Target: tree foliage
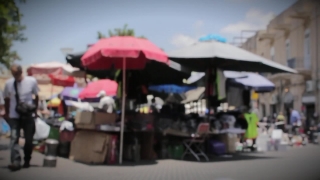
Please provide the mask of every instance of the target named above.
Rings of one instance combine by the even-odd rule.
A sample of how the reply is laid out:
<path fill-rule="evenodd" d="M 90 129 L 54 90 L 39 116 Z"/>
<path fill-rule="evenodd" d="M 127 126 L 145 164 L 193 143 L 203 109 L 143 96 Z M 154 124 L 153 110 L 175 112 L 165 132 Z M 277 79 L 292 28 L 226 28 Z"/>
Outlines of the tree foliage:
<path fill-rule="evenodd" d="M 17 52 L 11 50 L 12 47 L 14 42 L 18 41 L 22 42 L 27 40 L 24 36 L 22 32 L 26 27 L 22 25 L 20 23 L 22 16 L 17 6 L 17 2 L 14 0 L 0 0 L 0 33 L 1 31 L 0 40 L 0 64 L 4 65 L 4 66 L 8 67 L 14 62 L 18 60 L 20 60 L 20 58 Z M 21 0 L 18 2 L 22 3 L 25 3 L 25 0 Z"/>
<path fill-rule="evenodd" d="M 112 30 L 109 30 L 108 32 L 108 36 L 107 36 L 100 32 L 98 32 L 98 39 L 100 39 L 108 37 L 119 36 L 132 36 L 136 37 L 135 34 L 135 33 L 134 29 L 130 29 L 126 23 L 123 28 L 116 28 Z M 139 36 L 139 38 L 146 38 L 143 36 Z"/>

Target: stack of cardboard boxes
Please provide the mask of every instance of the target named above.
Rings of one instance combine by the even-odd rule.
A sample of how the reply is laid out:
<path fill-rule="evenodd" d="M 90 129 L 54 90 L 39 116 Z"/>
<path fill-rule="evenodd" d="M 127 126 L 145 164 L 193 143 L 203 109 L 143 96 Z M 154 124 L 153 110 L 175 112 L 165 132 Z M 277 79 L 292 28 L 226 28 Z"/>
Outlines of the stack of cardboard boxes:
<path fill-rule="evenodd" d="M 70 154 L 69 159 L 79 162 L 90 164 L 103 164 L 107 162 L 107 159 L 110 155 L 111 149 L 115 149 L 112 144 L 111 141 L 113 135 L 99 130 L 99 126 L 104 125 L 111 125 L 111 126 L 115 125 L 117 115 L 115 114 L 100 112 L 93 112 L 81 111 L 83 112 L 78 112 L 75 118 L 75 122 L 77 130 L 77 132 L 71 144 Z"/>
<path fill-rule="evenodd" d="M 117 115 L 113 113 L 95 112 L 83 111 L 79 111 L 81 112 L 77 112 L 75 119 L 76 128 L 79 129 L 95 130 L 99 130 L 99 126 L 104 125 L 109 125 L 114 126 L 116 121 Z"/>

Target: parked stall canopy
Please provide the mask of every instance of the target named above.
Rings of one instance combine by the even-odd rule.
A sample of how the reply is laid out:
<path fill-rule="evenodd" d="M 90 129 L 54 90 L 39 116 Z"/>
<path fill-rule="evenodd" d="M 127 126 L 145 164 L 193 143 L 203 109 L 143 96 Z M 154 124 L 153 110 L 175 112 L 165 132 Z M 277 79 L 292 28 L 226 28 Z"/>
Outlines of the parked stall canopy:
<path fill-rule="evenodd" d="M 207 42 L 198 42 L 190 46 L 177 50 L 172 51 L 167 53 L 170 59 L 188 67 L 195 71 L 201 72 L 205 72 L 208 68 L 212 67 L 212 68 L 216 67 L 224 70 L 239 71 L 260 72 L 264 72 L 277 73 L 282 72 L 297 73 L 295 70 L 252 53 L 238 47 L 225 43 L 214 41 L 209 41 Z"/>

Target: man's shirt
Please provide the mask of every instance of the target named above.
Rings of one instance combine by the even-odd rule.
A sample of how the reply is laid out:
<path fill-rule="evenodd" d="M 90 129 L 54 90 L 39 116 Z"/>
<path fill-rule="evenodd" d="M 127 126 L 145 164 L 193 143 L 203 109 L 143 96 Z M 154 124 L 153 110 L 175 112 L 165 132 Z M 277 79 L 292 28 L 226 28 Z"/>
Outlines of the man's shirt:
<path fill-rule="evenodd" d="M 3 106 L 5 102 L 4 99 L 2 91 L 0 89 L 0 106 Z"/>
<path fill-rule="evenodd" d="M 17 82 L 17 90 L 19 95 L 20 101 L 25 103 L 32 104 L 33 102 L 33 97 L 34 95 L 38 95 L 39 90 L 37 82 L 35 78 L 34 77 L 26 76 L 19 82 Z M 15 78 L 10 78 L 12 79 L 7 80 L 5 84 L 4 93 L 3 92 L 4 97 L 10 98 L 9 117 L 10 118 L 19 118 L 19 116 L 17 112 L 16 111 L 16 107 L 17 103 L 15 95 L 16 93 L 14 86 Z"/>
<path fill-rule="evenodd" d="M 300 123 L 301 122 L 301 118 L 299 112 L 295 110 L 294 109 L 291 113 L 290 120 L 291 125 L 293 125 L 295 123 Z"/>

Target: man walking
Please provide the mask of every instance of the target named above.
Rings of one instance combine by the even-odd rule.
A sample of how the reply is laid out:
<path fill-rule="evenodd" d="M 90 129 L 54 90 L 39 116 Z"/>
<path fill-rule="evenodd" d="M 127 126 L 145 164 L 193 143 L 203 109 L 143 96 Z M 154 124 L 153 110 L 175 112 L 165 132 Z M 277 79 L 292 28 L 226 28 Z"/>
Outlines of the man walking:
<path fill-rule="evenodd" d="M 35 131 L 35 111 L 38 105 L 38 91 L 39 91 L 36 79 L 32 77 L 27 76 L 23 76 L 22 67 L 18 65 L 11 66 L 11 72 L 14 77 L 6 81 L 4 91 L 5 103 L 6 117 L 10 119 L 11 131 L 11 142 L 10 146 L 11 150 L 11 164 L 7 167 L 13 171 L 20 170 L 21 166 L 21 159 L 19 142 L 20 134 L 20 130 L 23 129 L 24 133 L 25 142 L 24 149 L 24 163 L 23 167 L 27 169 L 30 165 L 31 156 L 33 147 L 33 138 Z M 32 97 L 35 96 L 35 99 Z"/>
<path fill-rule="evenodd" d="M 4 99 L 2 91 L 0 89 L 0 117 L 3 117 L 5 113 L 4 108 Z"/>
<path fill-rule="evenodd" d="M 290 108 L 291 115 L 290 116 L 290 125 L 291 123 L 293 133 L 296 135 L 298 134 L 298 129 L 301 125 L 302 124 L 301 119 L 301 117 L 298 111 L 297 111 L 292 108 Z"/>

